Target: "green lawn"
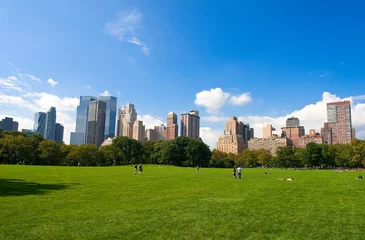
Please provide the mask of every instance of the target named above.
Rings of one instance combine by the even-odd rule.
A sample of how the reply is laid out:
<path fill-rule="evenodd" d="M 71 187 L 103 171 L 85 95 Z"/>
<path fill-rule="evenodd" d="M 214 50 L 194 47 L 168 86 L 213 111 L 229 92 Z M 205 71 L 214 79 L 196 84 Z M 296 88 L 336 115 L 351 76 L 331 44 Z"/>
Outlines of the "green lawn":
<path fill-rule="evenodd" d="M 264 175 L 264 169 L 243 169 L 243 180 L 233 179 L 231 175 L 231 169 L 201 169 L 197 174 L 194 168 L 144 166 L 143 175 L 133 176 L 133 167 L 65 167 L 19 166 L 0 165 L 0 239 L 231 239 L 365 239 L 365 181 L 356 180 L 357 172 L 309 171 L 279 170 L 266 170 L 272 174 Z M 286 177 L 295 177 L 293 182 L 277 180 Z"/>

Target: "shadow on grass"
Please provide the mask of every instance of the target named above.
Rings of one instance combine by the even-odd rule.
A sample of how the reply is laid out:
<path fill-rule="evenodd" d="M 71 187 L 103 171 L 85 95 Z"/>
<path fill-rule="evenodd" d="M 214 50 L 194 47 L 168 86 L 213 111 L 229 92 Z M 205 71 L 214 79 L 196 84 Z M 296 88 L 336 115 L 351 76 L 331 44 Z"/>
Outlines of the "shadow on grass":
<path fill-rule="evenodd" d="M 44 184 L 33 182 L 28 182 L 24 180 L 20 179 L 0 179 L 0 197 L 9 196 L 35 195 L 40 195 L 45 194 L 50 191 L 61 190 L 68 188 L 70 184 Z"/>

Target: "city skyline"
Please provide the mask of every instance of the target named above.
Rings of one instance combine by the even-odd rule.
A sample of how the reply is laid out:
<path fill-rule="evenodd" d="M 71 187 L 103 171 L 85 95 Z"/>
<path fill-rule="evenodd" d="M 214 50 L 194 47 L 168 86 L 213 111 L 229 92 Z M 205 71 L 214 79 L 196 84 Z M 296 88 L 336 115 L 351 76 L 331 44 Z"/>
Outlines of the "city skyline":
<path fill-rule="evenodd" d="M 177 1 L 159 1 L 153 4 L 137 0 L 94 2 L 81 1 L 74 4 L 59 2 L 25 2 L 20 6 L 14 2 L 5 0 L 0 11 L 0 24 L 1 34 L 8 37 L 0 39 L 0 118 L 11 117 L 19 122 L 19 129 L 32 129 L 34 113 L 38 111 L 45 112 L 52 106 L 57 107 L 57 119 L 64 127 L 64 141 L 69 144 L 70 132 L 74 132 L 79 96 L 114 96 L 118 98 L 117 107 L 130 102 L 138 106 L 139 118 L 148 129 L 166 122 L 166 114 L 172 110 L 179 116 L 194 108 L 200 112 L 200 137 L 212 147 L 221 134 L 224 122 L 231 116 L 237 116 L 238 120 L 251 125 L 259 138 L 262 133 L 262 127 L 271 124 L 278 130 L 285 126 L 286 117 L 297 116 L 306 129 L 315 129 L 318 133 L 326 120 L 326 102 L 346 100 L 352 101 L 352 121 L 358 138 L 365 139 L 365 73 L 361 64 L 365 49 L 363 45 L 362 23 L 365 19 L 361 11 L 363 4 L 356 6 L 349 3 L 321 2 L 308 1 L 304 6 L 296 2 L 283 8 L 274 4 L 259 2 L 245 2 L 204 4 L 182 4 Z M 200 14 L 203 7 L 206 14 Z M 222 18 L 217 22 L 218 13 Z"/>

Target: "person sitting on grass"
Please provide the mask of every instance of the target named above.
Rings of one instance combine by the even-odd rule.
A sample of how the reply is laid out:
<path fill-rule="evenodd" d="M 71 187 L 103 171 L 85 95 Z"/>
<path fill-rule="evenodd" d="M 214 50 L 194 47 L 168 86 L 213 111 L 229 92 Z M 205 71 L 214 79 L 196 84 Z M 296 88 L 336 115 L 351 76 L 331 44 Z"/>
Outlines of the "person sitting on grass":
<path fill-rule="evenodd" d="M 293 178 L 286 178 L 282 179 L 277 179 L 280 180 L 293 181 L 295 179 Z"/>
<path fill-rule="evenodd" d="M 364 179 L 363 178 L 362 175 L 359 175 L 357 179 L 360 180 Z"/>

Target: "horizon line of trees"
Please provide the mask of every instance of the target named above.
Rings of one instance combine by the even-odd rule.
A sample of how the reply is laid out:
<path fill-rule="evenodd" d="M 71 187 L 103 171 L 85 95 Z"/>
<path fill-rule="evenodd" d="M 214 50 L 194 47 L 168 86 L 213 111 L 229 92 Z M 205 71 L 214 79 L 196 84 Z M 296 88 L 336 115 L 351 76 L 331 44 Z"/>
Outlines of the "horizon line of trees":
<path fill-rule="evenodd" d="M 138 164 L 158 164 L 188 167 L 194 166 L 228 168 L 235 166 L 248 167 L 272 167 L 289 168 L 312 167 L 347 167 L 352 168 L 365 166 L 365 140 L 353 139 L 350 144 L 337 144 L 333 145 L 310 143 L 305 148 L 279 147 L 274 157 L 267 149 L 254 150 L 246 149 L 238 154 L 228 154 L 215 149 L 211 151 L 207 145 L 202 141 L 185 137 L 179 137 L 173 140 L 156 142 L 148 141 L 142 143 L 127 137 L 118 137 L 113 140 L 111 145 L 99 147 L 90 144 L 80 145 L 67 145 L 63 143 L 58 144 L 54 141 L 47 141 L 40 135 L 27 135 L 21 132 L 5 131 L 0 130 L 0 163 L 9 164 L 75 166 L 79 165 L 88 166 L 108 166 Z"/>

